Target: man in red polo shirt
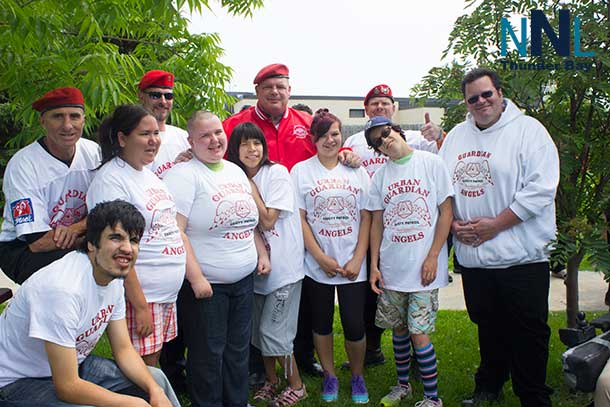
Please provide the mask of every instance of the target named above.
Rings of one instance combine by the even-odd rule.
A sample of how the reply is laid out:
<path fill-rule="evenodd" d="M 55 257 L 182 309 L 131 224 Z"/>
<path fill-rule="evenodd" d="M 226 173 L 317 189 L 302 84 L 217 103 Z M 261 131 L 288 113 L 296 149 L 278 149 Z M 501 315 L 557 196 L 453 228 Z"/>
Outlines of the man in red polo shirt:
<path fill-rule="evenodd" d="M 223 122 L 223 126 L 228 139 L 236 125 L 245 122 L 251 122 L 259 126 L 265 135 L 268 146 L 269 156 L 271 160 L 284 165 L 290 170 L 297 163 L 307 159 L 316 154 L 316 149 L 310 137 L 309 132 L 312 117 L 306 113 L 288 107 L 291 88 L 289 82 L 289 68 L 282 64 L 271 64 L 261 69 L 254 79 L 255 91 L 258 99 L 257 104 L 230 117 Z"/>

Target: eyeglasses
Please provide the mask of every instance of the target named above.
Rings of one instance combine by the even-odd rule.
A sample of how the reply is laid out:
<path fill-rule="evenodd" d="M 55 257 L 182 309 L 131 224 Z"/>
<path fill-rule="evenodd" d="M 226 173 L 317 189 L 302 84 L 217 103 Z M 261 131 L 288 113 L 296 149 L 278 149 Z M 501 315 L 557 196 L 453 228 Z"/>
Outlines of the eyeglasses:
<path fill-rule="evenodd" d="M 152 98 L 150 99 L 157 100 L 162 98 L 160 97 L 163 97 L 167 100 L 172 100 L 174 96 L 175 95 L 171 92 L 164 93 L 162 92 L 153 91 L 149 92 L 144 92 Z"/>
<path fill-rule="evenodd" d="M 388 137 L 391 133 L 392 128 L 390 126 L 386 126 L 385 128 L 381 130 L 380 137 L 370 141 L 372 142 L 374 148 L 378 148 L 383 144 L 383 140 Z"/>
<path fill-rule="evenodd" d="M 481 96 L 486 99 L 490 98 L 493 96 L 493 92 L 492 90 L 488 90 L 488 91 L 483 92 L 480 94 L 474 95 L 467 99 L 468 104 L 476 104 Z"/>

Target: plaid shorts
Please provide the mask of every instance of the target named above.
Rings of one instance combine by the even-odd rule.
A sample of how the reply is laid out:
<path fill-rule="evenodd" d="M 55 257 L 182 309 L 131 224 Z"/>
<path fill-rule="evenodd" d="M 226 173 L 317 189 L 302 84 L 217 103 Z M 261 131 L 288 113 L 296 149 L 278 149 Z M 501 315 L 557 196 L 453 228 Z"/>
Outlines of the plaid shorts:
<path fill-rule="evenodd" d="M 412 292 L 402 292 L 384 289 L 383 293 L 378 297 L 377 310 L 375 318 L 375 323 L 378 327 L 386 329 L 392 329 L 397 328 L 402 329 L 407 328 L 411 334 L 428 334 L 434 332 L 436 315 L 438 310 L 438 289 L 428 291 Z"/>
<path fill-rule="evenodd" d="M 137 334 L 137 327 L 134 308 L 129 301 L 126 301 L 126 318 L 128 329 L 132 343 L 137 352 L 142 356 L 153 354 L 161 350 L 164 342 L 168 342 L 177 336 L 177 312 L 175 303 L 148 303 L 148 308 L 152 315 L 153 323 L 153 331 L 148 337 L 142 337 Z"/>

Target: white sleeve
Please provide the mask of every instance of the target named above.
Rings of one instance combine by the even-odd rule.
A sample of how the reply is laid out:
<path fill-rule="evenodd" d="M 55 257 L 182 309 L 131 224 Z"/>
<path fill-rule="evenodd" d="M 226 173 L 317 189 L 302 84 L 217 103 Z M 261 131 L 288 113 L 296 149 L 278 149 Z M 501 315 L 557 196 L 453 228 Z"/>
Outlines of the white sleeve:
<path fill-rule="evenodd" d="M 286 168 L 280 164 L 274 164 L 270 169 L 269 178 L 266 185 L 264 186 L 264 198 L 266 208 L 271 208 L 290 213 L 294 212 L 294 187 L 289 174 Z"/>
<path fill-rule="evenodd" d="M 300 181 L 301 165 L 297 164 L 292 169 L 291 174 L 293 182 L 293 186 L 296 191 L 297 201 L 297 205 L 299 209 L 307 210 L 305 200 L 300 190 Z"/>
<path fill-rule="evenodd" d="M 78 328 L 80 323 L 79 316 L 80 305 L 78 299 L 73 294 L 51 289 L 39 289 L 30 294 L 33 296 L 29 302 L 30 306 L 29 310 L 30 314 L 29 337 L 35 338 L 51 342 L 58 345 L 71 348 L 75 347 L 75 339 L 78 333 Z"/>
<path fill-rule="evenodd" d="M 28 169 L 26 163 L 17 163 L 14 165 L 9 165 L 5 174 L 3 187 L 3 191 L 5 196 L 5 204 L 10 206 L 12 218 L 16 233 L 18 237 L 23 235 L 40 232 L 45 232 L 52 229 L 49 225 L 50 221 L 48 208 L 50 199 L 44 195 L 43 189 L 37 184 L 37 180 L 32 178 Z"/>
<path fill-rule="evenodd" d="M 371 179 L 367 172 L 362 166 L 357 169 L 357 174 L 361 184 L 362 188 L 362 192 L 360 198 L 360 206 L 359 206 L 361 210 L 368 210 L 368 203 L 370 191 L 370 187 Z"/>
<path fill-rule="evenodd" d="M 116 300 L 112 315 L 110 320 L 116 320 L 125 319 L 126 315 L 126 309 L 124 291 L 122 283 L 121 283 L 119 288 L 120 292 L 117 296 L 117 300 Z"/>
<path fill-rule="evenodd" d="M 96 176 L 100 174 L 96 174 L 94 180 L 89 187 L 86 200 L 88 209 L 91 210 L 98 204 L 102 202 L 106 202 L 120 199 L 128 202 L 132 201 L 129 193 L 126 189 L 126 187 L 115 178 L 111 177 L 106 174 L 101 174 L 104 176 Z"/>
<path fill-rule="evenodd" d="M 194 202 L 197 185 L 194 169 L 190 166 L 187 166 L 188 163 L 176 165 L 169 170 L 164 177 L 163 180 L 174 200 L 176 206 L 177 212 L 186 217 L 188 219 Z"/>
<path fill-rule="evenodd" d="M 418 150 L 427 151 L 435 154 L 438 153 L 438 146 L 436 141 L 429 141 L 424 138 L 419 131 L 409 131 L 407 134 L 407 141 L 411 148 Z"/>
<path fill-rule="evenodd" d="M 557 149 L 546 129 L 536 121 L 536 128 L 527 137 L 533 142 L 527 146 L 532 148 L 526 148 L 520 160 L 522 166 L 521 170 L 523 174 L 521 184 L 509 208 L 524 222 L 531 217 L 540 215 L 544 208 L 551 204 L 555 200 L 556 189 L 559 182 L 559 161 Z M 535 139 L 542 140 L 542 143 L 533 143 Z"/>
<path fill-rule="evenodd" d="M 438 206 L 444 202 L 447 198 L 455 196 L 455 192 L 447 166 L 443 160 L 438 157 L 433 157 L 437 159 L 435 165 L 435 176 L 434 183 L 436 187 L 437 205 Z"/>
<path fill-rule="evenodd" d="M 383 205 L 382 198 L 381 190 L 382 180 L 381 171 L 377 171 L 371 180 L 369 192 L 368 197 L 367 209 L 370 211 L 383 210 L 385 209 Z"/>
<path fill-rule="evenodd" d="M 348 148 L 352 148 L 353 146 L 354 135 L 353 135 L 349 137 L 348 137 L 343 144 L 342 148 L 343 147 Z"/>

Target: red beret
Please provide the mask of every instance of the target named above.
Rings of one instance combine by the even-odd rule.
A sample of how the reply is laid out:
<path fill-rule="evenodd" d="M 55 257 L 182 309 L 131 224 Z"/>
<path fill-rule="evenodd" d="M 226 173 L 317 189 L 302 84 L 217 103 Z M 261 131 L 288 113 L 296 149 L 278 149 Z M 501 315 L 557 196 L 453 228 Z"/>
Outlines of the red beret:
<path fill-rule="evenodd" d="M 57 88 L 46 93 L 39 99 L 32 103 L 33 108 L 41 113 L 41 114 L 49 110 L 62 107 L 79 107 L 84 109 L 84 97 L 79 89 L 72 87 L 65 87 L 63 88 Z"/>
<path fill-rule="evenodd" d="M 372 88 L 367 94 L 364 100 L 364 105 L 366 106 L 368 102 L 369 99 L 375 97 L 385 97 L 389 98 L 393 103 L 394 101 L 391 88 L 387 85 L 383 84 L 381 84 Z"/>
<path fill-rule="evenodd" d="M 151 87 L 173 88 L 174 84 L 174 75 L 168 72 L 160 70 L 151 70 L 144 74 L 144 75 L 139 83 L 138 87 L 141 91 Z"/>
<path fill-rule="evenodd" d="M 289 70 L 287 66 L 282 64 L 273 64 L 266 66 L 259 71 L 255 78 L 253 83 L 258 85 L 259 84 L 266 79 L 275 77 L 284 78 L 289 78 Z"/>

